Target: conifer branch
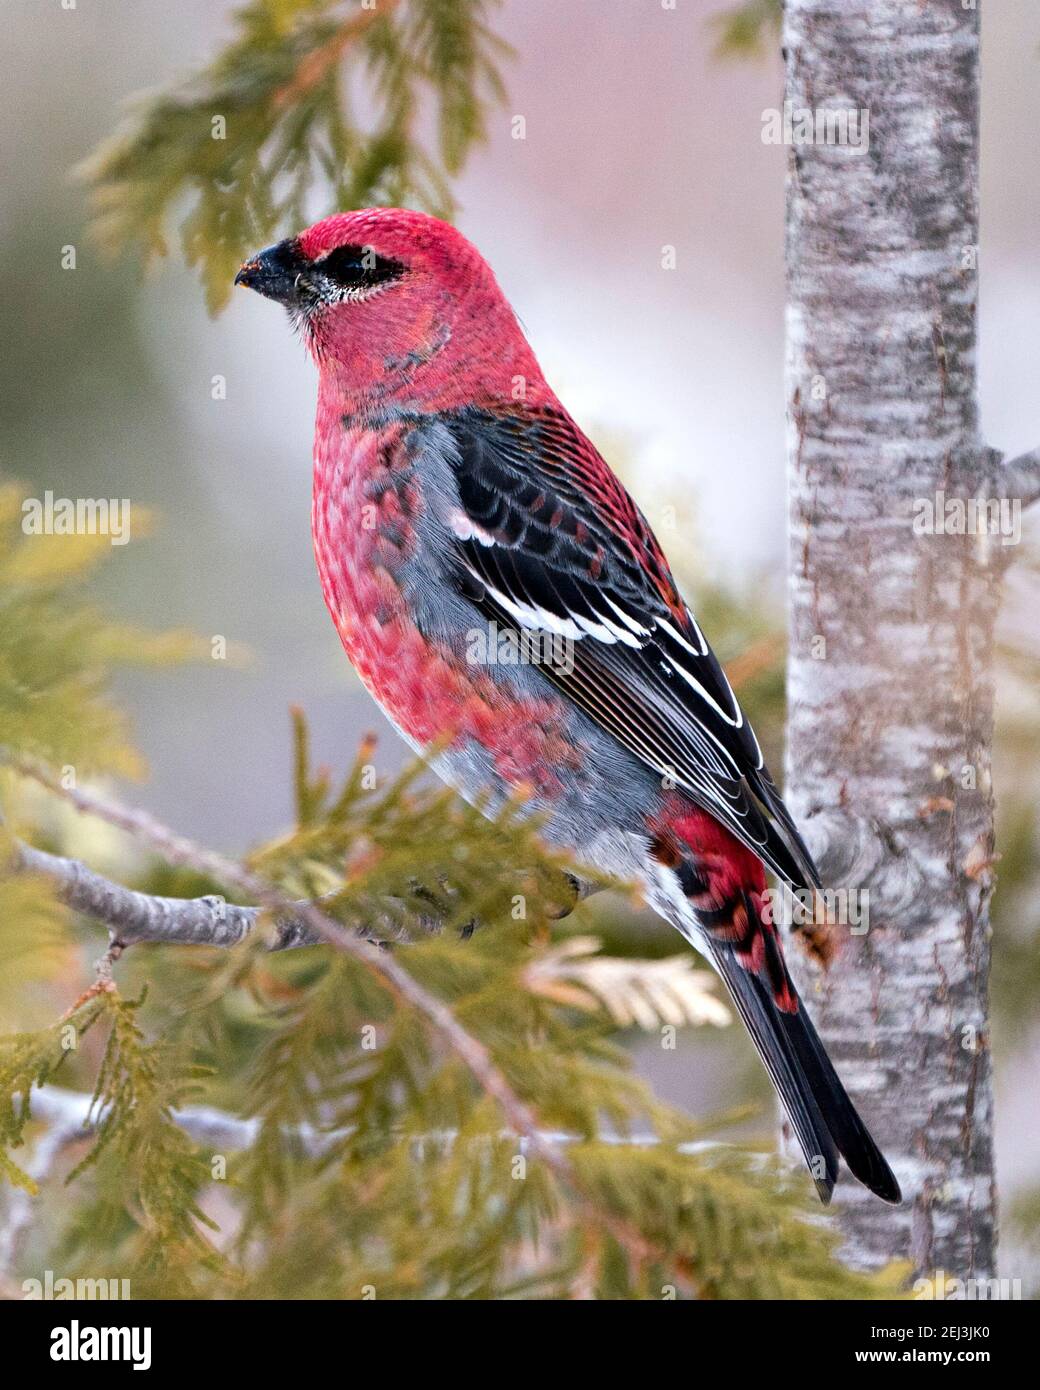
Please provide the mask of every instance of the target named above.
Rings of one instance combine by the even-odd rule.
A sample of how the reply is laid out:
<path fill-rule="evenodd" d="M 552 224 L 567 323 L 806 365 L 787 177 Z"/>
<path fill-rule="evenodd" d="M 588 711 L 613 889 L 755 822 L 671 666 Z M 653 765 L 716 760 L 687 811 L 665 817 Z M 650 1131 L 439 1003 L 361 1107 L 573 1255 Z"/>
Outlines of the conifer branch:
<path fill-rule="evenodd" d="M 105 1116 L 90 1094 L 49 1085 L 32 1092 L 32 1117 L 48 1126 L 48 1134 L 60 1135 L 60 1146 L 92 1136 Z M 254 1144 L 260 1129 L 260 1122 L 255 1119 L 244 1119 L 215 1107 L 195 1105 L 171 1112 L 174 1122 L 196 1142 L 215 1152 L 246 1150 Z M 321 1130 L 311 1125 L 302 1125 L 287 1132 L 286 1139 L 300 1146 L 309 1156 L 320 1157 L 337 1146 L 353 1132 L 349 1129 Z M 624 1135 L 608 1132 L 597 1136 L 597 1141 L 609 1145 L 643 1149 L 656 1147 L 666 1142 L 655 1132 L 643 1132 Z M 544 1143 L 560 1148 L 585 1142 L 584 1136 L 559 1131 L 541 1129 L 536 1132 Z M 677 1141 L 671 1146 L 678 1154 L 691 1155 L 725 1146 L 714 1141 Z M 412 1141 L 417 1147 L 426 1144 L 449 1145 L 458 1138 L 456 1130 L 416 1135 Z M 520 1137 L 510 1130 L 500 1137 L 514 1139 Z M 34 1176 L 41 1177 L 35 1161 L 31 1166 Z"/>
<path fill-rule="evenodd" d="M 709 21 L 716 32 L 715 56 L 722 58 L 743 58 L 760 55 L 766 48 L 767 42 L 778 41 L 783 11 L 783 0 L 741 0 L 738 4 L 712 17 Z"/>
<path fill-rule="evenodd" d="M 232 903 L 216 893 L 194 898 L 165 897 L 131 889 L 100 874 L 78 860 L 39 849 L 20 841 L 13 841 L 14 869 L 46 878 L 60 903 L 108 927 L 120 948 L 136 944 L 198 945 L 225 948 L 235 947 L 256 929 L 263 908 Z M 441 931 L 443 921 L 435 913 L 409 913 L 408 920 L 414 931 L 402 927 L 400 911 L 353 924 L 358 937 L 377 945 L 403 944 Z M 297 910 L 275 913 L 268 927 L 268 950 L 278 951 L 320 944 L 326 939 L 315 932 Z M 569 874 L 575 893 L 575 903 L 599 891 L 602 885 Z"/>
<path fill-rule="evenodd" d="M 484 1044 L 460 1023 L 449 1006 L 425 989 L 390 953 L 371 949 L 371 943 L 322 911 L 316 903 L 295 902 L 275 886 L 246 867 L 179 834 L 146 812 L 120 805 L 89 791 L 66 786 L 42 764 L 6 749 L 0 749 L 0 762 L 70 803 L 77 811 L 94 816 L 144 842 L 172 864 L 187 867 L 234 887 L 274 914 L 295 919 L 318 940 L 333 946 L 373 973 L 395 1001 L 413 1009 L 467 1069 L 486 1096 L 497 1105 L 529 1157 L 540 1162 L 570 1196 L 575 1217 L 609 1233 L 638 1268 L 654 1260 L 677 1269 L 692 1280 L 684 1261 L 650 1241 L 630 1222 L 613 1214 L 588 1196 L 569 1157 L 538 1128 L 533 1112 L 514 1090 Z"/>
<path fill-rule="evenodd" d="M 341 59 L 348 48 L 361 37 L 373 22 L 387 16 L 398 4 L 400 0 L 382 0 L 382 8 L 374 8 L 352 15 L 335 30 L 330 37 L 316 47 L 305 52 L 291 79 L 274 94 L 274 105 L 279 108 L 292 106 L 321 82 Z"/>
<path fill-rule="evenodd" d="M 375 974 L 398 1002 L 408 1004 L 424 1017 L 465 1064 L 488 1094 L 496 1099 L 519 1133 L 530 1133 L 535 1127 L 532 1115 L 508 1085 L 481 1044 L 461 1027 L 447 1007 L 418 984 L 397 962 L 384 953 L 372 952 L 367 943 L 312 903 L 298 903 L 246 867 L 179 834 L 145 812 L 120 805 L 84 789 L 64 787 L 56 777 L 40 764 L 3 750 L 0 761 L 64 799 L 82 813 L 93 815 L 144 842 L 174 865 L 191 868 L 237 888 L 274 913 L 292 916 L 319 941 L 324 941 L 356 959 Z"/>
<path fill-rule="evenodd" d="M 32 1115 L 48 1127 L 37 1143 L 27 1171 L 40 1184 L 48 1177 L 60 1153 L 72 1143 L 92 1137 L 105 1120 L 105 1107 L 99 1108 L 93 1095 L 50 1085 L 39 1088 L 31 1097 Z M 211 1106 L 188 1106 L 172 1112 L 171 1118 L 192 1140 L 215 1153 L 248 1150 L 256 1141 L 261 1128 L 259 1119 L 243 1119 Z M 0 1227 L 0 1272 L 11 1269 L 22 1237 L 32 1220 L 34 1193 L 17 1188 L 9 1199 L 5 1222 Z M 325 1131 L 304 1124 L 286 1133 L 286 1141 L 300 1146 L 309 1157 L 320 1158 L 349 1137 L 350 1130 L 336 1129 Z M 607 1219 L 587 1202 L 592 1214 L 619 1238 L 636 1260 L 662 1256 L 642 1236 L 619 1221 Z M 543 1149 L 561 1152 L 569 1146 L 585 1142 L 583 1136 L 558 1131 L 536 1130 L 533 1135 L 502 1134 L 503 1138 L 516 1139 L 530 1152 L 532 1136 Z M 652 1149 L 665 1143 L 658 1134 L 650 1132 L 624 1135 L 609 1133 L 598 1135 L 599 1143 L 636 1149 Z M 684 1141 L 671 1144 L 676 1154 L 689 1156 L 724 1146 L 708 1141 Z M 428 1143 L 446 1147 L 459 1139 L 456 1131 L 448 1131 L 415 1137 L 412 1142 L 417 1149 Z"/>
<path fill-rule="evenodd" d="M 486 138 L 491 112 L 506 96 L 499 66 L 511 53 L 487 22 L 496 0 L 381 0 L 360 10 L 355 0 L 250 0 L 235 13 L 233 38 L 212 62 L 167 89 L 138 97 L 123 127 L 99 147 L 78 172 L 91 187 L 95 233 L 115 256 L 136 249 L 146 260 L 167 254 L 168 224 L 177 208 L 188 207 L 179 232 L 187 261 L 200 268 L 211 310 L 227 302 L 235 267 L 251 248 L 298 230 L 312 214 L 315 189 L 329 212 L 377 204 L 414 206 L 448 217 L 455 207 L 448 180 L 459 173 L 471 150 Z M 428 150 L 413 133 L 423 112 L 432 116 L 435 133 Z"/>

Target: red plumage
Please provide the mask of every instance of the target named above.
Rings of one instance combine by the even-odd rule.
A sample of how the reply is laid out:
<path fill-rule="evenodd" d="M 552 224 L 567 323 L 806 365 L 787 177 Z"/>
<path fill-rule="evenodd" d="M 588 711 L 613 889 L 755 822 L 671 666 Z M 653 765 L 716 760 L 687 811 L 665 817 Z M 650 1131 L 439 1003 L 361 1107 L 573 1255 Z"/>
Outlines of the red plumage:
<path fill-rule="evenodd" d="M 616 476 L 554 395 L 487 263 L 457 230 L 423 214 L 390 208 L 333 216 L 246 262 L 237 279 L 288 306 L 319 368 L 313 515 L 314 542 L 323 593 L 348 655 L 375 698 L 415 747 L 437 745 L 436 768 L 466 796 L 499 799 L 523 788 L 551 839 L 602 870 L 643 880 L 650 903 L 706 954 L 725 979 L 787 1109 L 821 1193 L 829 1198 L 841 1152 L 859 1178 L 888 1200 L 899 1200 L 898 1185 L 849 1101 L 797 997 L 776 928 L 763 910 L 767 867 L 793 889 L 814 889 L 817 874 L 724 674 L 680 594 L 651 528 Z M 474 637 L 509 625 L 513 631 L 569 643 L 567 661 L 509 668 L 472 654 Z"/>

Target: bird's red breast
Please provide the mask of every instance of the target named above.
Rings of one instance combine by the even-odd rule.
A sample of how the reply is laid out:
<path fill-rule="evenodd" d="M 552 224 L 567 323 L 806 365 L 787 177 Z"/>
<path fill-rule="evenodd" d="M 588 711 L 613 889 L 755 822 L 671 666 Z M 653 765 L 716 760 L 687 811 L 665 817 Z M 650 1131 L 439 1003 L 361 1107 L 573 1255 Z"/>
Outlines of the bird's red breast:
<path fill-rule="evenodd" d="M 431 641 L 420 631 L 399 580 L 404 566 L 414 559 L 417 518 L 427 502 L 410 466 L 404 422 L 383 427 L 345 426 L 339 414 L 321 421 L 316 445 L 312 521 L 314 547 L 323 594 L 347 654 L 365 685 L 402 731 L 418 746 L 472 739 L 491 756 L 496 772 L 510 788 L 532 788 L 548 798 L 558 792 L 560 770 L 580 764 L 581 755 L 566 736 L 566 707 L 560 698 L 521 699 L 446 645 Z"/>

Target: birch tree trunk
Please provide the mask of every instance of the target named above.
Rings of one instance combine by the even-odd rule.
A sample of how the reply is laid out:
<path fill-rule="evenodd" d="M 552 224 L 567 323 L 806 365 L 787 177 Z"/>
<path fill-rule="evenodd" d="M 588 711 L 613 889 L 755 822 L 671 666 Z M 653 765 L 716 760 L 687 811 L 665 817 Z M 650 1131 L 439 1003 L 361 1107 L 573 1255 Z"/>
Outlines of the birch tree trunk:
<path fill-rule="evenodd" d="M 795 129 L 789 156 L 787 198 L 790 611 L 787 798 L 823 861 L 824 884 L 869 894 L 869 931 L 838 926 L 838 955 L 828 971 L 803 958 L 793 964 L 834 1062 L 902 1183 L 905 1204 L 893 1209 L 847 1181 L 837 1191 L 848 1261 L 864 1268 L 907 1257 L 920 1274 L 942 1268 L 950 1278 L 987 1278 L 994 1270 L 996 1227 L 987 995 L 993 818 L 990 760 L 993 716 L 992 636 L 1007 549 L 999 536 L 918 533 L 938 492 L 965 501 L 1015 492 L 1011 505 L 1029 499 L 1035 486 L 1035 455 L 1007 466 L 979 441 L 975 364 L 979 77 L 979 13 L 959 0 L 787 0 L 784 29 L 788 100 Z M 798 107 L 868 112 L 869 147 L 797 143 Z"/>

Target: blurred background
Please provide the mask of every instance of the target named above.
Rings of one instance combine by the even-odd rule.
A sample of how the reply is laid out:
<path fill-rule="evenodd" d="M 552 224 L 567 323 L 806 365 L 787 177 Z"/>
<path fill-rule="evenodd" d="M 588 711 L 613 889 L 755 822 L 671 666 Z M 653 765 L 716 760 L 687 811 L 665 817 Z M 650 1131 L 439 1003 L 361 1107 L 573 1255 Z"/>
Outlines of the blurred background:
<path fill-rule="evenodd" d="M 86 233 L 85 193 L 69 173 L 112 129 L 128 95 L 169 82 L 209 60 L 230 37 L 232 7 L 207 0 L 81 0 L 77 7 L 6 0 L 1 137 L 4 195 L 0 216 L 2 467 L 37 495 L 127 498 L 158 513 L 154 538 L 118 551 L 101 580 L 109 604 L 129 619 L 225 637 L 250 656 L 123 682 L 151 774 L 132 798 L 216 848 L 237 852 L 276 833 L 290 817 L 288 706 L 305 708 L 319 760 L 345 768 L 365 730 L 379 733 L 378 766 L 392 772 L 406 755 L 350 672 L 322 603 L 310 549 L 309 504 L 314 372 L 282 314 L 253 295 L 236 296 L 219 318 L 208 317 L 197 280 L 175 254 L 143 282 L 134 266 L 105 262 Z M 783 104 L 780 56 L 720 61 L 712 21 L 721 0 L 681 0 L 674 11 L 653 0 L 507 0 L 494 21 L 517 55 L 505 68 L 509 98 L 456 186 L 460 225 L 491 261 L 560 396 L 622 471 L 700 606 L 703 622 L 724 661 L 751 652 L 743 692 L 778 764 L 785 561 L 782 230 L 785 150 L 760 142 L 762 111 Z M 1040 221 L 1040 11 L 1032 0 L 1006 0 L 983 13 L 981 400 L 986 439 L 1011 454 L 1040 440 L 1037 226 Z M 998 781 L 1004 861 L 997 903 L 997 1146 L 1004 1203 L 1024 1205 L 1040 1183 L 1040 1011 L 1035 943 L 1040 881 L 1037 819 L 1038 524 L 1029 518 L 1003 622 Z M 764 1103 L 757 1129 L 769 1126 L 768 1087 L 738 1030 L 699 1030 L 672 1053 L 634 1037 L 635 1061 L 664 1098 L 703 1114 L 754 1098 Z M 1006 1231 L 1002 1273 L 1029 1282 L 1036 1267 L 1026 1218 Z M 618 939 L 657 931 L 615 904 L 610 928 Z M 62 247 L 76 247 L 76 270 L 61 269 Z M 525 117 L 526 139 L 512 138 L 513 116 Z M 675 247 L 675 269 L 662 269 L 662 247 Z M 226 380 L 226 398 L 213 399 L 216 376 Z"/>

